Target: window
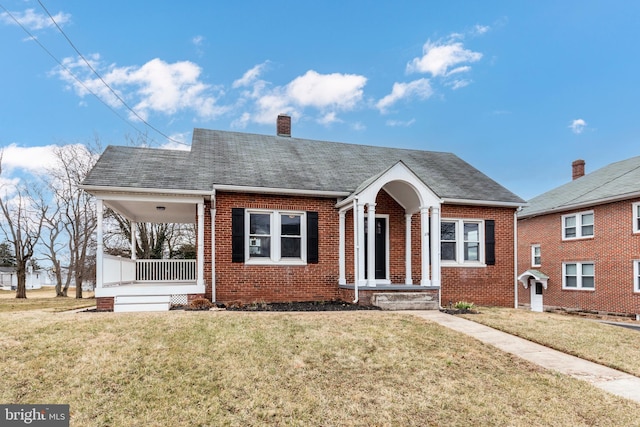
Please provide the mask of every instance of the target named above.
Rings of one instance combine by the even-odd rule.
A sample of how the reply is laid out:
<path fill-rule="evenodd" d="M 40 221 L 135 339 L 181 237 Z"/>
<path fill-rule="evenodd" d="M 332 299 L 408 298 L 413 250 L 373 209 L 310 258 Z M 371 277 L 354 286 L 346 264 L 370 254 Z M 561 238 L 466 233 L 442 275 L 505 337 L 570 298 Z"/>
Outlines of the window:
<path fill-rule="evenodd" d="M 585 212 L 562 216 L 563 240 L 590 237 L 594 236 L 594 213 L 592 212 Z"/>
<path fill-rule="evenodd" d="M 541 246 L 538 244 L 536 244 L 531 246 L 531 265 L 535 267 L 540 267 L 541 265 Z"/>
<path fill-rule="evenodd" d="M 633 227 L 634 233 L 640 233 L 640 203 L 634 203 L 633 206 Z"/>
<path fill-rule="evenodd" d="M 635 260 L 633 261 L 634 269 L 634 292 L 640 292 L 640 260 Z"/>
<path fill-rule="evenodd" d="M 484 257 L 483 244 L 482 221 L 458 220 L 447 220 L 441 221 L 441 259 L 444 264 L 479 264 L 484 262 L 483 255 Z"/>
<path fill-rule="evenodd" d="M 563 263 L 563 289 L 579 289 L 594 290 L 595 286 L 594 263 L 590 262 L 578 262 L 574 263 Z"/>
<path fill-rule="evenodd" d="M 304 242 L 306 237 L 303 232 L 306 228 L 306 213 L 298 212 L 266 211 L 246 211 L 246 222 L 248 241 L 246 258 L 248 263 L 285 263 L 294 264 L 306 262 L 306 248 Z"/>

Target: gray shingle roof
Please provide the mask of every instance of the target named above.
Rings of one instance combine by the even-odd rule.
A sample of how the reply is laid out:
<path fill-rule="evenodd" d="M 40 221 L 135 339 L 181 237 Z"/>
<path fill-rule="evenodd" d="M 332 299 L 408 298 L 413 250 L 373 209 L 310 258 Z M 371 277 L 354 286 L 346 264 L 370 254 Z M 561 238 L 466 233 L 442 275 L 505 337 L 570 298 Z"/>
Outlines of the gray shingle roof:
<path fill-rule="evenodd" d="M 214 185 L 227 185 L 301 190 L 351 193 L 372 176 L 402 161 L 441 198 L 518 203 L 523 203 L 523 200 L 458 157 L 450 153 L 402 149 L 233 132 L 201 129 L 194 129 L 191 152 L 129 147 L 108 147 L 84 182 L 88 186 L 108 186 L 159 189 L 177 189 L 211 191 Z"/>
<path fill-rule="evenodd" d="M 540 195 L 530 200 L 529 205 L 518 214 L 519 217 L 525 217 L 599 204 L 605 202 L 637 196 L 640 192 L 640 156 L 613 163 Z"/>

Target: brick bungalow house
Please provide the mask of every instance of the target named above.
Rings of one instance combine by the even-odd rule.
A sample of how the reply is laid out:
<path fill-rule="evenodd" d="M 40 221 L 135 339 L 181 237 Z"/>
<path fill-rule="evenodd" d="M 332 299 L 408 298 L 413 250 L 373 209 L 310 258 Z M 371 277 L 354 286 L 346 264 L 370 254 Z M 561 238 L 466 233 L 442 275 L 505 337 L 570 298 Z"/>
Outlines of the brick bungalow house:
<path fill-rule="evenodd" d="M 191 151 L 108 146 L 82 186 L 97 198 L 98 216 L 96 299 L 100 310 L 167 310 L 171 304 L 182 304 L 199 295 L 219 303 L 240 303 L 339 300 L 369 305 L 420 297 L 433 308 L 460 300 L 483 304 L 510 306 L 516 305 L 515 214 L 524 201 L 453 154 L 291 138 L 291 118 L 279 115 L 276 136 L 194 129 Z M 135 231 L 137 222 L 197 224 L 197 260 L 135 260 L 109 256 L 103 252 L 103 207 L 111 207 L 130 220 Z"/>
<path fill-rule="evenodd" d="M 519 281 L 529 291 L 519 292 L 519 305 L 530 305 L 532 310 L 541 311 L 546 308 L 560 308 L 636 316 L 640 317 L 640 156 L 617 162 L 585 175 L 585 161 L 575 160 L 572 165 L 572 181 L 532 199 L 527 207 L 518 213 L 518 261 Z"/>

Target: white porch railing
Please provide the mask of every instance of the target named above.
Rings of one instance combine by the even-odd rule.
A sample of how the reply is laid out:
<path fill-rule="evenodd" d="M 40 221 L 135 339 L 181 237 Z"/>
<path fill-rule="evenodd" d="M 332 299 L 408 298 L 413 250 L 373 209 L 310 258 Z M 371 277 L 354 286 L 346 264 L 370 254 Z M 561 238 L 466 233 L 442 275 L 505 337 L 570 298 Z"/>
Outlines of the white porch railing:
<path fill-rule="evenodd" d="M 154 259 L 134 260 L 115 256 L 103 255 L 103 287 L 109 287 L 138 282 L 195 282 L 197 277 L 197 267 L 196 260 L 158 260 Z"/>
<path fill-rule="evenodd" d="M 197 273 L 197 267 L 196 260 L 165 260 L 145 259 L 136 261 L 136 281 L 141 282 L 187 282 L 196 281 Z"/>

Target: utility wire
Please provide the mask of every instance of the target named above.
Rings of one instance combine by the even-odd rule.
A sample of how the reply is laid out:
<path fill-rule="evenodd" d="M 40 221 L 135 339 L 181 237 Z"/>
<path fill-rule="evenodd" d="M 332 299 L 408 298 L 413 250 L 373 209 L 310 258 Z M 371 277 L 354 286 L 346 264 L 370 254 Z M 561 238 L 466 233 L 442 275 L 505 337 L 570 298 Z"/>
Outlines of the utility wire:
<path fill-rule="evenodd" d="M 4 11 L 29 37 L 32 40 L 40 46 L 56 63 L 99 101 L 109 109 L 117 116 L 137 132 L 141 134 L 143 133 L 128 120 L 118 113 L 118 112 L 95 93 L 80 79 L 54 55 L 24 26 L 20 22 L 16 17 L 1 4 L 0 6 Z"/>

